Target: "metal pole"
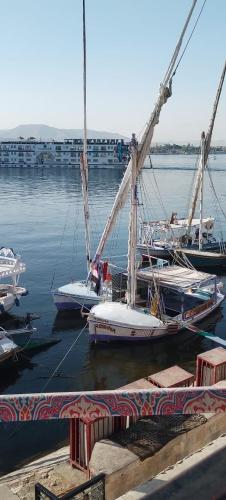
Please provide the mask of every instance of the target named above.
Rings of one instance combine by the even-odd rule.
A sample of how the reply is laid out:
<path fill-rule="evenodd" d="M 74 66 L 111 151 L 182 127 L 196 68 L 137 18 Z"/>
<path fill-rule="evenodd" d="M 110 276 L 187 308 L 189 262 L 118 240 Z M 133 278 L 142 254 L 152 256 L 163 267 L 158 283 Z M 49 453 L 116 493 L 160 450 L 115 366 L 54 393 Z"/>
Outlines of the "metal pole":
<path fill-rule="evenodd" d="M 202 132 L 201 139 L 201 167 L 200 188 L 200 217 L 199 236 L 199 251 L 201 251 L 203 246 L 202 232 L 203 218 L 203 192 L 204 178 L 205 158 L 205 134 L 206 133 Z"/>

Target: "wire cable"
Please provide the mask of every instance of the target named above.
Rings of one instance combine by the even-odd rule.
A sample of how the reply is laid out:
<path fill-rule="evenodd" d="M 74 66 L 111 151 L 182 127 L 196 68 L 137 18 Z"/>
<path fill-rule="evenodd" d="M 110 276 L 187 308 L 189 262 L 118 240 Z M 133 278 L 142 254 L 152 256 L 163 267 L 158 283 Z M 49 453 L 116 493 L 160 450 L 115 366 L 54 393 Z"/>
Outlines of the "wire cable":
<path fill-rule="evenodd" d="M 203 4 L 197 18 L 193 28 L 189 37 L 187 43 L 186 43 L 181 55 L 174 71 L 173 76 L 175 75 L 178 68 L 182 59 L 183 59 L 185 53 L 187 49 L 191 39 L 194 33 L 200 18 L 203 10 L 205 6 L 206 2 L 206 0 L 204 0 Z"/>

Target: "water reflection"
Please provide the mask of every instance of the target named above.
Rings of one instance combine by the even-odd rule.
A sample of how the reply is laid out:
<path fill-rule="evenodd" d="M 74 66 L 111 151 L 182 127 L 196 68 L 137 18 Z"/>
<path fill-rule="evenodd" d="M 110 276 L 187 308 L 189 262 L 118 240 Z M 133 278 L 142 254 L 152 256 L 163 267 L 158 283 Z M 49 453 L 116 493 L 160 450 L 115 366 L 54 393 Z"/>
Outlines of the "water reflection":
<path fill-rule="evenodd" d="M 81 315 L 80 311 L 64 311 L 62 312 L 58 312 L 55 317 L 52 329 L 53 332 L 72 330 L 77 330 L 81 329 L 85 326 L 86 322 L 86 321 Z"/>

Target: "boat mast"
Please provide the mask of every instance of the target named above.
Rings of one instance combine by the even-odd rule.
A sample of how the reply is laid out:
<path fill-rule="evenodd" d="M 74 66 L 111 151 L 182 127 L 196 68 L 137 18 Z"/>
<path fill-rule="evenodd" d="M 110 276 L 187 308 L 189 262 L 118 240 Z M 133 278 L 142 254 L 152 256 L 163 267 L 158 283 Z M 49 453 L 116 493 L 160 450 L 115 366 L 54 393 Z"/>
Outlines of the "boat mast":
<path fill-rule="evenodd" d="M 136 256 L 137 234 L 137 203 L 138 205 L 137 196 L 137 187 L 136 183 L 137 177 L 137 142 L 135 138 L 135 134 L 133 134 L 131 144 L 132 167 L 131 176 L 131 194 L 130 217 L 129 227 L 128 250 L 128 265 L 127 270 L 128 274 L 127 281 L 127 305 L 133 308 L 135 307 L 136 293 Z"/>
<path fill-rule="evenodd" d="M 86 248 L 87 268 L 88 274 L 90 267 L 91 252 L 90 239 L 90 218 L 89 214 L 88 193 L 88 172 L 87 149 L 87 125 L 86 102 L 86 33 L 85 10 L 85 0 L 83 0 L 83 113 L 84 117 L 83 138 L 83 151 L 80 158 L 80 167 L 82 183 L 82 189 L 84 210 L 85 228 L 85 240 Z"/>
<path fill-rule="evenodd" d="M 186 30 L 196 4 L 197 0 L 193 0 L 193 3 L 188 15 L 183 29 L 164 78 L 160 88 L 159 96 L 149 120 L 138 149 L 137 154 L 137 176 L 142 168 L 146 157 L 149 151 L 153 136 L 155 126 L 159 123 L 159 117 L 163 106 L 172 94 L 172 79 L 176 70 L 176 63 L 180 50 Z M 126 170 L 113 205 L 110 215 L 108 219 L 98 246 L 95 257 L 98 255 L 102 255 L 107 239 L 115 223 L 119 211 L 124 205 L 126 200 L 130 185 L 132 165 L 132 160 L 130 160 Z"/>
<path fill-rule="evenodd" d="M 205 134 L 206 133 L 202 132 L 201 139 L 201 168 L 200 189 L 200 217 L 199 236 L 199 251 L 203 250 L 202 249 L 203 244 L 202 237 L 203 214 L 203 194 L 204 178 L 205 158 Z"/>
<path fill-rule="evenodd" d="M 206 135 L 205 143 L 204 162 L 204 169 L 206 168 L 207 164 L 210 147 L 212 136 L 213 129 L 219 101 L 224 81 L 226 70 L 226 61 L 225 61 L 222 73 L 215 100 L 212 114 L 208 131 Z M 188 235 L 191 230 L 191 224 L 194 217 L 198 195 L 200 188 L 202 165 L 202 160 L 200 159 L 199 167 L 198 169 L 193 196 L 188 218 Z"/>

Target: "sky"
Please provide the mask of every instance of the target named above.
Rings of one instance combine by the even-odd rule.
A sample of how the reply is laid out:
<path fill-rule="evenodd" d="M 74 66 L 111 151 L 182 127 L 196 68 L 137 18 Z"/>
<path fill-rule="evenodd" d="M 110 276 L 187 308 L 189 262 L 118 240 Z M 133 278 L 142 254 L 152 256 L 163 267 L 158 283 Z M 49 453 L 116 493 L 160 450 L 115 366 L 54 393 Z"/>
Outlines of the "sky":
<path fill-rule="evenodd" d="M 193 0 L 86 0 L 87 56 L 87 114 L 88 128 L 120 133 L 128 137 L 135 132 L 139 138 L 152 111 L 158 95 L 159 85 L 163 78 Z M 0 36 L 0 56 L 1 66 L 0 89 L 0 129 L 12 128 L 20 124 L 40 123 L 61 128 L 83 128 L 82 93 L 82 0 L 0 0 L 1 25 Z M 173 95 L 165 107 L 154 136 L 154 142 L 186 142 L 199 141 L 202 130 L 207 130 L 218 84 L 226 56 L 226 0 L 207 0 L 198 25 L 174 79 Z M 214 141 L 225 140 L 226 91 L 224 87 L 222 95 L 213 136 Z M 203 2 L 198 0 L 190 29 L 193 25 Z"/>

